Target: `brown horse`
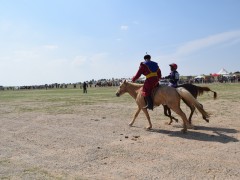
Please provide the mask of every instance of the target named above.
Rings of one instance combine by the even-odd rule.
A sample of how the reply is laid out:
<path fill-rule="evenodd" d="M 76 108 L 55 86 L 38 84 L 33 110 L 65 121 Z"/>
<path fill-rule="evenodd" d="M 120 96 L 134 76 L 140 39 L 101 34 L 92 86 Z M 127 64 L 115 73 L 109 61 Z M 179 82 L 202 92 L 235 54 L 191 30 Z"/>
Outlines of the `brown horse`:
<path fill-rule="evenodd" d="M 181 88 L 176 89 L 172 87 L 166 86 L 159 86 L 155 91 L 154 97 L 153 98 L 153 102 L 155 106 L 158 106 L 162 104 L 166 105 L 181 117 L 183 121 L 183 130 L 181 130 L 185 133 L 187 131 L 187 127 L 190 126 L 190 125 L 185 114 L 181 109 L 180 106 L 180 102 L 181 98 L 187 101 L 191 106 L 195 106 L 205 117 L 209 117 L 208 113 L 204 110 L 198 101 L 185 89 L 180 87 Z M 146 108 L 144 108 L 146 105 L 144 98 L 142 95 L 142 84 L 130 83 L 125 80 L 120 86 L 116 93 L 118 97 L 127 92 L 128 93 L 134 98 L 138 106 L 138 108 L 135 114 L 133 120 L 128 125 L 132 126 L 141 110 L 144 112 L 147 118 L 149 125 L 146 129 L 151 129 L 152 125 L 149 114 Z"/>
<path fill-rule="evenodd" d="M 218 98 L 217 97 L 217 93 L 214 91 L 213 91 L 208 87 L 204 87 L 198 86 L 191 84 L 183 84 L 178 86 L 177 85 L 177 89 L 178 87 L 182 87 L 189 91 L 192 95 L 193 97 L 197 99 L 198 96 L 202 95 L 205 91 L 209 92 L 210 91 L 214 93 L 214 99 Z M 170 122 L 168 124 L 170 125 L 172 122 L 174 118 L 175 121 L 179 121 L 176 118 L 171 115 L 171 112 L 170 107 L 169 109 L 167 105 L 164 105 L 164 114 L 170 118 Z M 195 110 L 195 107 L 190 105 L 183 99 L 183 100 L 188 107 L 190 108 L 191 112 L 188 119 L 190 124 L 192 123 L 192 116 Z M 209 119 L 207 117 L 203 116 L 201 117 L 207 122 L 209 122 Z"/>

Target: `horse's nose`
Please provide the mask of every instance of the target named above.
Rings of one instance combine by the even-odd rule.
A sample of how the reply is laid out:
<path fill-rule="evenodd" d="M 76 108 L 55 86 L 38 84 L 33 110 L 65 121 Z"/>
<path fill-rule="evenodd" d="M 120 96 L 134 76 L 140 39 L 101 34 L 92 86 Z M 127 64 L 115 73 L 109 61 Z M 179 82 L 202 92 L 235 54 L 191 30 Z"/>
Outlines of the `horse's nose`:
<path fill-rule="evenodd" d="M 117 92 L 116 95 L 118 97 L 121 95 Z"/>

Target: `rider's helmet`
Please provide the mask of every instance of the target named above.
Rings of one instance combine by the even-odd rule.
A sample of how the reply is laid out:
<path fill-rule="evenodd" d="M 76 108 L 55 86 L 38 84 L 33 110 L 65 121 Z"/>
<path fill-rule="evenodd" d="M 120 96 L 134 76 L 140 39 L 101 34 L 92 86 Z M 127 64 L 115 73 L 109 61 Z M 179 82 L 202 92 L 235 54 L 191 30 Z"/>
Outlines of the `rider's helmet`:
<path fill-rule="evenodd" d="M 178 67 L 177 64 L 173 63 L 168 65 L 173 68 L 175 71 Z"/>
<path fill-rule="evenodd" d="M 144 60 L 149 59 L 150 61 L 151 57 L 151 56 L 147 54 L 147 55 L 144 56 Z"/>

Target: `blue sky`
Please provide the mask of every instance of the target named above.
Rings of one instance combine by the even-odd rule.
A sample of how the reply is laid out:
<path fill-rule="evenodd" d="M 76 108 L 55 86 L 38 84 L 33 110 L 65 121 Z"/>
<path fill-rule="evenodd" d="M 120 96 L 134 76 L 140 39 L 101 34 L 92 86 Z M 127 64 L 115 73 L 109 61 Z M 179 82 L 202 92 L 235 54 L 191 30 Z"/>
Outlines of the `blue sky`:
<path fill-rule="evenodd" d="M 157 62 L 164 76 L 169 74 L 169 64 L 173 62 L 177 63 L 180 75 L 197 75 L 215 73 L 224 68 L 230 72 L 240 71 L 240 0 L 234 0 L 117 0 L 0 0 L 0 85 L 9 86 L 57 83 L 70 83 L 81 82 L 93 79 L 109 78 L 128 78 L 134 76 L 146 52 L 152 56 L 152 60 Z"/>

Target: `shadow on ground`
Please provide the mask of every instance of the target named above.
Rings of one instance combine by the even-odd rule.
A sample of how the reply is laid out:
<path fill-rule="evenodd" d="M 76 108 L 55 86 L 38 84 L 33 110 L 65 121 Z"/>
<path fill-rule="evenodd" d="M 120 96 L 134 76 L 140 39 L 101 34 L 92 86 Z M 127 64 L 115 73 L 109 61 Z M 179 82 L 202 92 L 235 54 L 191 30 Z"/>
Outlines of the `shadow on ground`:
<path fill-rule="evenodd" d="M 186 139 L 202 141 L 217 142 L 224 143 L 235 142 L 239 142 L 239 140 L 229 135 L 230 134 L 234 134 L 239 132 L 235 129 L 225 128 L 213 127 L 195 126 L 194 130 L 191 130 L 191 129 L 185 134 L 184 134 L 180 131 L 171 131 L 169 130 L 153 129 L 149 131 L 152 132 L 166 134 L 173 137 L 178 137 Z M 210 132 L 211 134 L 206 133 L 202 132 L 198 132 L 198 130 Z"/>

